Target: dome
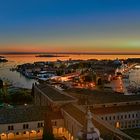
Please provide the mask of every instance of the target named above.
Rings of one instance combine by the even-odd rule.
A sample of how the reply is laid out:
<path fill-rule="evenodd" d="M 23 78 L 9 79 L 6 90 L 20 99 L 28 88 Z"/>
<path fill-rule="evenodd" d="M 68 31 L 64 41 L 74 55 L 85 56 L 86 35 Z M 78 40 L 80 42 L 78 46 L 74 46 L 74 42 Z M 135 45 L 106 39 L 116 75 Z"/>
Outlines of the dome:
<path fill-rule="evenodd" d="M 123 63 L 118 59 L 116 59 L 116 61 L 115 59 L 113 63 L 116 65 L 121 65 Z"/>

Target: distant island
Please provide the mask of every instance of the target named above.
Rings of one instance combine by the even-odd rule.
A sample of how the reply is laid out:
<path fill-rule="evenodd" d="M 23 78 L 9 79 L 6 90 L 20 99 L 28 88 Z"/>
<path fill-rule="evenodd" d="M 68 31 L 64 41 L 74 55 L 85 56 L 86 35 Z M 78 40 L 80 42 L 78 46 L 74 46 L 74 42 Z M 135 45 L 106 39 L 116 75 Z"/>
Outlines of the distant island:
<path fill-rule="evenodd" d="M 0 60 L 2 58 L 6 58 L 4 56 L 0 56 Z"/>
<path fill-rule="evenodd" d="M 61 55 L 49 54 L 45 54 L 43 55 L 38 55 L 35 57 L 69 57 L 67 56 Z"/>
<path fill-rule="evenodd" d="M 7 58 L 6 60 L 5 57 L 1 56 L 0 56 L 0 62 L 8 62 Z"/>

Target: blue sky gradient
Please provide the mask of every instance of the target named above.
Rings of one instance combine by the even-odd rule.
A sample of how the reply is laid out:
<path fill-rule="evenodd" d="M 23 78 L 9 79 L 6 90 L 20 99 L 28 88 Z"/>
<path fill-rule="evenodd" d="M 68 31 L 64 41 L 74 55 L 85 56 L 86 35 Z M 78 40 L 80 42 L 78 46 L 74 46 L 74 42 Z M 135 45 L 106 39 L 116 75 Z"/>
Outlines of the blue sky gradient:
<path fill-rule="evenodd" d="M 68 1 L 66 0 L 8 0 L 6 1 L 1 1 L 0 6 L 0 51 L 22 51 L 21 47 L 24 47 L 24 51 L 29 51 L 33 50 L 42 51 L 84 51 L 88 52 L 95 51 L 140 51 L 140 27 L 139 29 L 140 21 L 140 0 L 72 0 Z"/>

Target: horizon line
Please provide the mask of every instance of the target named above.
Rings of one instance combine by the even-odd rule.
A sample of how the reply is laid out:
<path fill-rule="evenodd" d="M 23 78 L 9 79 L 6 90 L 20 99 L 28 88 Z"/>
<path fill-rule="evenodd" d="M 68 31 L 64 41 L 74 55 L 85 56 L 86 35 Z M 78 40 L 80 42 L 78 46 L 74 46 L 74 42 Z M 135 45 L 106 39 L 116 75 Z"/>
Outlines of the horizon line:
<path fill-rule="evenodd" d="M 4 55 L 8 55 L 9 54 L 10 55 L 11 54 L 15 55 L 13 54 L 17 55 L 16 54 L 18 55 L 23 54 L 70 54 L 81 55 L 79 54 L 84 55 L 102 55 L 100 54 L 105 55 L 140 55 L 140 52 L 0 52 L 0 54 Z"/>

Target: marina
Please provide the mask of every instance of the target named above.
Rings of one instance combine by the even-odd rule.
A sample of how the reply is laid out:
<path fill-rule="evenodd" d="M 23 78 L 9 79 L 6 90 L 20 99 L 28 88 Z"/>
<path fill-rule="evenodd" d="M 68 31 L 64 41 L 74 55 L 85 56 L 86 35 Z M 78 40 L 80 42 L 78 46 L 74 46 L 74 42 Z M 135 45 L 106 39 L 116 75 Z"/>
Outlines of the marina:
<path fill-rule="evenodd" d="M 27 73 L 22 74 L 19 72 L 17 72 L 17 68 L 16 70 L 17 65 L 26 64 L 24 63 L 43 62 L 52 62 L 57 61 L 57 58 L 53 57 L 46 58 L 42 57 L 36 57 L 36 55 L 6 55 L 5 58 L 8 59 L 8 62 L 4 63 L 0 63 L 0 78 L 5 81 L 9 81 L 13 86 L 18 87 L 28 88 L 31 89 L 33 83 L 37 82 L 36 78 L 31 75 L 23 76 Z M 120 92 L 125 92 L 126 96 L 128 94 L 136 94 L 134 93 L 130 93 L 130 92 L 129 88 L 127 90 L 127 87 L 132 87 L 128 85 L 130 85 L 131 82 L 131 85 L 139 86 L 140 78 L 138 75 L 139 75 L 139 66 L 135 64 L 136 65 L 135 69 L 133 65 L 131 67 L 127 68 L 123 74 L 121 79 L 117 78 L 117 80 L 113 80 L 113 81 L 110 86 L 114 89 Z M 97 55 L 68 55 L 68 57 L 62 57 L 58 58 L 62 61 L 65 61 L 69 59 L 72 60 L 85 60 L 90 59 L 92 60 L 100 58 L 101 59 L 105 59 L 105 58 L 109 60 L 109 59 L 112 60 L 116 58 L 123 59 L 129 58 L 129 57 L 133 58 L 137 58 L 140 56 L 138 55 L 133 56 L 127 55 L 114 55 L 116 56 L 109 55 L 105 55 L 101 56 Z M 48 72 L 47 75 L 45 71 L 45 73 L 43 73 L 42 72 L 38 74 L 38 76 L 41 80 L 45 80 L 51 75 L 55 73 L 49 73 L 49 75 L 48 77 Z M 58 65 L 57 63 L 56 65 Z M 54 74 L 53 76 L 55 76 Z M 136 82 L 133 82 L 134 81 Z"/>
<path fill-rule="evenodd" d="M 122 75 L 117 77 L 115 81 L 114 79 L 111 83 L 111 86 L 113 90 L 117 92 L 122 93 L 125 95 L 135 95 L 140 94 L 140 77 L 139 72 L 140 74 L 140 68 L 138 64 L 135 64 L 131 66 L 126 70 L 122 71 Z"/>

